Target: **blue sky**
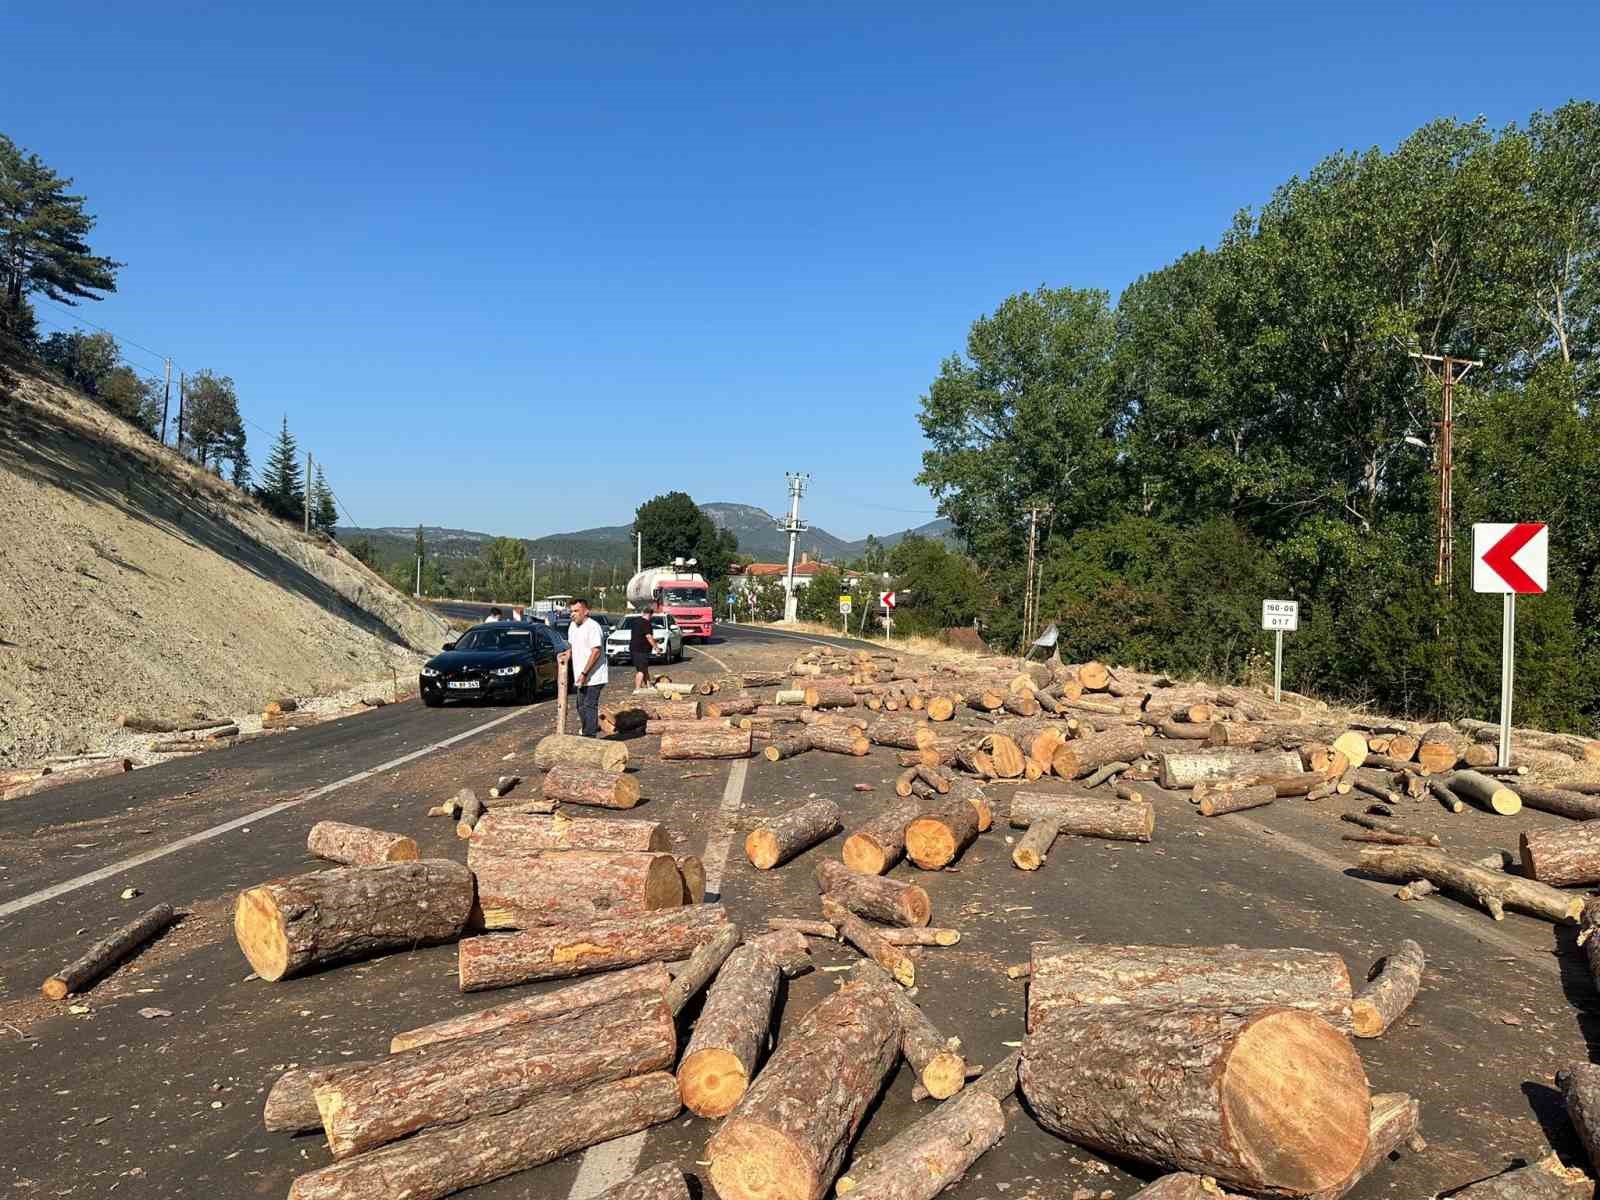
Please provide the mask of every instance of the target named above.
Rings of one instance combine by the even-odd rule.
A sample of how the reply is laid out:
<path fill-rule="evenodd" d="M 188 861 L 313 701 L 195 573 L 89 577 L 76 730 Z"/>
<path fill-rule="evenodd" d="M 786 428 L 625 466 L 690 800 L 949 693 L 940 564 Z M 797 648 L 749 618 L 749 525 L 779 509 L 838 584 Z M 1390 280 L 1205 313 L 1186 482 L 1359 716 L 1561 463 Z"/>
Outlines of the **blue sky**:
<path fill-rule="evenodd" d="M 282 415 L 320 461 L 358 524 L 437 524 L 529 535 L 628 521 L 639 500 L 669 488 L 781 510 L 786 469 L 813 473 L 803 515 L 845 538 L 930 520 L 934 501 L 913 483 L 923 448 L 917 400 L 976 315 L 1039 283 L 1119 289 L 1188 248 L 1213 243 L 1234 212 L 1336 149 L 1390 144 L 1439 114 L 1505 123 L 1597 90 L 1600 7 L 1580 4 L 1191 5 L 945 4 L 546 6 L 389 2 L 270 6 L 30 5 L 0 15 L 7 62 L 0 130 L 76 179 L 98 217 L 97 248 L 127 263 L 118 293 L 83 316 L 192 370 L 208 366 L 237 380 L 258 463 Z M 74 319 L 41 303 L 46 330 Z"/>

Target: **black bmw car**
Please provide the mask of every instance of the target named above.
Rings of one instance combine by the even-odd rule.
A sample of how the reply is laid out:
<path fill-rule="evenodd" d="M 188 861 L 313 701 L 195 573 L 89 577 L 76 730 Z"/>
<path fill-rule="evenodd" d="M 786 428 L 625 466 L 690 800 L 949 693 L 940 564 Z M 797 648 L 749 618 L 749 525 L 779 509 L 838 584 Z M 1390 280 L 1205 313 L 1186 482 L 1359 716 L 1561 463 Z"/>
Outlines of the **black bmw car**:
<path fill-rule="evenodd" d="M 554 689 L 557 681 L 557 654 L 567 648 L 559 633 L 541 623 L 500 621 L 477 625 L 463 633 L 457 641 L 445 643 L 444 650 L 421 667 L 420 692 L 423 703 L 431 707 L 442 705 L 446 699 L 494 699 L 528 703 L 545 691 Z"/>

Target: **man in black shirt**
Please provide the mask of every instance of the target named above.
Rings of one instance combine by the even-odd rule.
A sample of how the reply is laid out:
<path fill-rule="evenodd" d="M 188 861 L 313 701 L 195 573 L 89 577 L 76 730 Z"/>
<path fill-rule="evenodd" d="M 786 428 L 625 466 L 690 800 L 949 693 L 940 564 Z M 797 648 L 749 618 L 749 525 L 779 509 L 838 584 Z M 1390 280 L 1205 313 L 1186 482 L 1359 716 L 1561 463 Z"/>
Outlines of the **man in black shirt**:
<path fill-rule="evenodd" d="M 635 671 L 635 691 L 641 690 L 649 686 L 649 676 L 648 667 L 651 655 L 657 650 L 657 644 L 653 636 L 651 617 L 647 614 L 630 617 L 630 659 Z"/>

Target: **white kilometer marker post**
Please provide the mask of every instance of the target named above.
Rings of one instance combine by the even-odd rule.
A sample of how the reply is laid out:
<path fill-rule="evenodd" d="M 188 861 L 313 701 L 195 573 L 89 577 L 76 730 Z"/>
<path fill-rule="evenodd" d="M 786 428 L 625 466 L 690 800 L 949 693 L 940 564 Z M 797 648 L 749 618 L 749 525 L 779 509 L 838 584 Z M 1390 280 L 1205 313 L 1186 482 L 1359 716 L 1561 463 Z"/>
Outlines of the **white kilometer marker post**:
<path fill-rule="evenodd" d="M 1285 631 L 1296 631 L 1298 626 L 1298 602 L 1285 600 L 1264 600 L 1262 604 L 1262 628 L 1275 633 L 1274 668 L 1274 703 L 1281 702 L 1283 635 Z"/>

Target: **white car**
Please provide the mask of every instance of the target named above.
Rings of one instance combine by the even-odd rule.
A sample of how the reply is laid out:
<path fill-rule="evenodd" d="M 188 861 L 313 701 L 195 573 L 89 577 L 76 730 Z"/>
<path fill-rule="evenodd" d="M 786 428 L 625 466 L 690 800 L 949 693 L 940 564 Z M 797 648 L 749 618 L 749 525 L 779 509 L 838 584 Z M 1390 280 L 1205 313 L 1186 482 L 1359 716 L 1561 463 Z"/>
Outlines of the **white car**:
<path fill-rule="evenodd" d="M 650 658 L 652 663 L 680 661 L 683 656 L 684 638 L 674 619 L 667 614 L 654 614 L 649 617 L 657 648 Z M 606 648 L 608 659 L 613 664 L 630 662 L 631 628 L 633 624 L 645 619 L 644 614 L 629 614 L 622 618 L 607 639 Z"/>

